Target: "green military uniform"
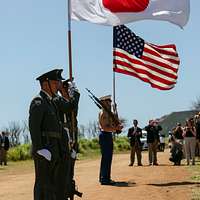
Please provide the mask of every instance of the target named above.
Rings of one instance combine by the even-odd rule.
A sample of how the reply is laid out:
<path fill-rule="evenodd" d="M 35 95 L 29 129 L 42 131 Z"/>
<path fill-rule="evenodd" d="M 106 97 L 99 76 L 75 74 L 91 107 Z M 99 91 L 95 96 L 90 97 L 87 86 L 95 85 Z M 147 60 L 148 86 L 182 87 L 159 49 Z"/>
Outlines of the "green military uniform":
<path fill-rule="evenodd" d="M 54 101 L 56 104 L 60 114 L 60 118 L 63 124 L 64 128 L 64 136 L 63 141 L 65 146 L 67 150 L 67 155 L 63 161 L 61 165 L 59 176 L 60 176 L 60 186 L 57 188 L 61 191 L 60 194 L 63 194 L 62 190 L 64 191 L 65 199 L 71 196 L 73 196 L 75 188 L 73 183 L 74 168 L 74 164 L 75 160 L 70 156 L 71 152 L 70 141 L 72 138 L 71 125 L 72 127 L 71 120 L 71 112 L 74 111 L 76 117 L 76 115 L 78 108 L 78 104 L 80 95 L 79 93 L 75 91 L 73 96 L 68 102 L 69 106 L 67 110 L 66 107 L 65 102 L 60 98 L 56 98 Z M 75 122 L 74 125 L 75 131 L 77 131 L 77 121 L 75 117 Z M 64 181 L 62 183 L 61 179 L 62 180 Z"/>
<path fill-rule="evenodd" d="M 41 90 L 38 96 L 33 99 L 30 106 L 29 115 L 29 128 L 31 136 L 32 142 L 32 155 L 34 160 L 35 168 L 34 200 L 65 200 L 65 195 L 64 190 L 59 189 L 64 187 L 63 185 L 65 177 L 60 175 L 63 168 L 63 164 L 69 155 L 69 151 L 66 147 L 67 136 L 64 132 L 63 124 L 60 118 L 59 114 L 59 110 L 62 110 L 62 112 L 67 112 L 74 107 L 73 102 L 66 101 L 63 97 L 56 97 L 52 98 L 45 91 Z M 61 81 L 61 74 L 62 70 L 54 70 L 37 78 L 40 82 L 52 80 Z M 46 159 L 46 157 L 38 153 L 39 150 L 47 150 L 51 153 L 51 157 L 50 161 Z"/>

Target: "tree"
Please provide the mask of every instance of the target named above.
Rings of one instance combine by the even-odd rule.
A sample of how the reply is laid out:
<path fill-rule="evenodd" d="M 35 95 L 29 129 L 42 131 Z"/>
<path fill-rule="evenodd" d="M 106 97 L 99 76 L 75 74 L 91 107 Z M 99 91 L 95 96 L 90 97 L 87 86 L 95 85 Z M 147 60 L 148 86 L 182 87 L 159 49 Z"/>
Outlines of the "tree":
<path fill-rule="evenodd" d="M 85 135 L 85 131 L 86 129 L 84 125 L 80 125 L 78 129 L 78 135 L 80 138 L 84 138 Z"/>
<path fill-rule="evenodd" d="M 10 140 L 10 144 L 11 146 L 15 146 L 20 145 L 20 134 L 22 130 L 22 128 L 20 126 L 19 122 L 12 121 L 12 123 L 11 121 L 6 129 L 5 127 L 5 131 L 9 133 Z"/>
<path fill-rule="evenodd" d="M 98 136 L 99 128 L 98 122 L 96 121 L 90 122 L 92 121 L 90 121 L 87 127 L 87 135 L 89 138 L 93 138 Z"/>
<path fill-rule="evenodd" d="M 22 132 L 23 142 L 26 144 L 30 143 L 30 137 L 28 124 L 26 120 L 25 120 L 21 123 L 23 123 L 21 131 Z"/>

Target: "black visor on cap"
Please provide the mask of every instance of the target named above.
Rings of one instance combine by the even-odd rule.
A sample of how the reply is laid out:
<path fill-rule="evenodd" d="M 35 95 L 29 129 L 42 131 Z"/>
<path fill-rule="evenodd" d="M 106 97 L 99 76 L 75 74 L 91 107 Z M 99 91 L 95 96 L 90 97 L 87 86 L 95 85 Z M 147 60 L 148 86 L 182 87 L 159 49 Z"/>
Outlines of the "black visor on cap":
<path fill-rule="evenodd" d="M 59 81 L 64 80 L 61 75 L 61 74 L 63 70 L 64 69 L 56 69 L 52 70 L 43 74 L 35 79 L 38 80 L 41 82 L 48 80 L 55 80 Z"/>

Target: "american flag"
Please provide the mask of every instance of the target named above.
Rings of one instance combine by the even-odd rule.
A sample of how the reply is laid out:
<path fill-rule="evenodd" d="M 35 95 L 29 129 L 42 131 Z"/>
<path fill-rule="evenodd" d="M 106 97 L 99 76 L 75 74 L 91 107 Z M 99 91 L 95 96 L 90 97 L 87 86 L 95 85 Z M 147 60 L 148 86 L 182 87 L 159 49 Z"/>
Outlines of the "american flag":
<path fill-rule="evenodd" d="M 137 36 L 129 29 L 123 25 L 115 26 L 113 32 L 113 65 L 114 63 L 113 70 L 116 72 L 125 74 L 133 76 L 138 78 L 145 82 L 150 83 L 152 87 L 162 90 L 167 90 L 171 89 L 175 86 L 177 79 L 177 74 L 180 61 L 176 50 L 176 46 L 174 44 L 162 45 L 157 45 L 148 43 L 138 36 Z"/>

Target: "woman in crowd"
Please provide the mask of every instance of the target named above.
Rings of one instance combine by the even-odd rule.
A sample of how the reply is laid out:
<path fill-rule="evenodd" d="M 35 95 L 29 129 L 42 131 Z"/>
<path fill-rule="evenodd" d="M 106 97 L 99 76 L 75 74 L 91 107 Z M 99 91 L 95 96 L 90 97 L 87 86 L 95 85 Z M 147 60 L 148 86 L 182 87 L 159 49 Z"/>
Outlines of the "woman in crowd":
<path fill-rule="evenodd" d="M 187 164 L 188 166 L 190 163 L 190 159 L 192 159 L 192 165 L 195 165 L 195 154 L 196 138 L 196 130 L 192 119 L 190 119 L 186 121 L 186 124 L 183 130 L 183 134 L 184 140 L 185 149 Z"/>

